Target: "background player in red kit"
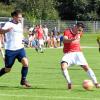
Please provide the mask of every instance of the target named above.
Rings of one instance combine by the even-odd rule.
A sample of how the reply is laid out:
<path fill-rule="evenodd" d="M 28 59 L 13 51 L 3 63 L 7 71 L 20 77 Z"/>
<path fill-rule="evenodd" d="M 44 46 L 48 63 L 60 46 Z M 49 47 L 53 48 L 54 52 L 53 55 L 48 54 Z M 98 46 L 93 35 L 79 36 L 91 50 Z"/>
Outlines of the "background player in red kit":
<path fill-rule="evenodd" d="M 71 89 L 72 87 L 72 83 L 68 72 L 68 68 L 72 65 L 77 64 L 75 65 L 80 65 L 87 73 L 90 77 L 94 84 L 96 88 L 100 88 L 100 84 L 98 83 L 95 75 L 93 71 L 89 66 L 86 60 L 87 59 L 85 59 L 80 47 L 80 38 L 82 35 L 84 26 L 83 23 L 78 23 L 71 28 L 66 29 L 64 32 L 63 41 L 64 45 L 63 49 L 64 55 L 62 58 L 61 63 L 61 68 L 64 76 L 68 84 L 68 89 Z"/>
<path fill-rule="evenodd" d="M 38 41 L 38 52 L 40 50 L 41 53 L 45 52 L 44 51 L 44 38 L 43 29 L 41 25 L 38 25 L 35 30 L 36 32 L 36 37 Z"/>

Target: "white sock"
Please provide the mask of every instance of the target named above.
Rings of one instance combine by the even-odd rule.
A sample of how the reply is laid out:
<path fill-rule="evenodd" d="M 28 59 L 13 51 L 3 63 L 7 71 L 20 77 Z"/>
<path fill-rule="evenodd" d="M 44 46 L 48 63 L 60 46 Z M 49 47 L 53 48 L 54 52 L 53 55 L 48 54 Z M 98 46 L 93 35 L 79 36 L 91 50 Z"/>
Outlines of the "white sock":
<path fill-rule="evenodd" d="M 44 51 L 43 50 L 42 46 L 40 49 L 40 52 Z"/>
<path fill-rule="evenodd" d="M 97 80 L 95 75 L 92 69 L 90 67 L 87 72 L 89 76 L 92 80 L 94 84 L 97 83 Z"/>
<path fill-rule="evenodd" d="M 67 69 L 65 69 L 62 71 L 65 78 L 68 83 L 71 83 L 70 77 Z"/>

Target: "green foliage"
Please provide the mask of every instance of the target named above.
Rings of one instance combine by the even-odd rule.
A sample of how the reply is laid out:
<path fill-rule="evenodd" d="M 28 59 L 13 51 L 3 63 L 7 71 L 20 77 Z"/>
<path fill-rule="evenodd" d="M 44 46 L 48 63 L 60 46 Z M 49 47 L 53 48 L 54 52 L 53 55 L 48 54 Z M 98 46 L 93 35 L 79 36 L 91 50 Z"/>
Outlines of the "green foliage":
<path fill-rule="evenodd" d="M 64 20 L 82 20 L 84 21 L 89 20 L 87 21 L 92 20 L 100 20 L 100 0 L 9 0 L 9 3 L 8 0 L 4 0 L 0 1 L 1 2 L 3 2 L 3 4 L 0 4 L 0 16 L 9 16 L 11 11 L 15 8 L 22 9 L 24 13 L 26 18 L 32 22 L 35 22 L 37 18 L 38 19 L 49 20 L 58 19 L 60 18 Z"/>
<path fill-rule="evenodd" d="M 58 11 L 61 17 L 61 19 L 74 20 L 99 20 L 100 18 L 100 0 L 62 0 L 64 1 L 60 0 L 56 0 L 59 2 L 59 5 L 57 5 Z"/>
<path fill-rule="evenodd" d="M 1 2 L 0 4 L 0 15 L 1 17 L 5 17 L 8 16 L 6 17 L 10 16 L 10 14 L 14 8 L 14 5 L 3 5 Z"/>
<path fill-rule="evenodd" d="M 32 21 L 35 21 L 35 19 L 45 19 L 43 20 L 50 19 L 58 19 L 58 13 L 54 7 L 55 7 L 54 2 L 54 0 L 46 0 L 48 1 L 44 0 L 22 0 L 24 1 L 17 0 L 17 3 L 16 8 L 21 8 L 25 13 L 27 18 Z"/>

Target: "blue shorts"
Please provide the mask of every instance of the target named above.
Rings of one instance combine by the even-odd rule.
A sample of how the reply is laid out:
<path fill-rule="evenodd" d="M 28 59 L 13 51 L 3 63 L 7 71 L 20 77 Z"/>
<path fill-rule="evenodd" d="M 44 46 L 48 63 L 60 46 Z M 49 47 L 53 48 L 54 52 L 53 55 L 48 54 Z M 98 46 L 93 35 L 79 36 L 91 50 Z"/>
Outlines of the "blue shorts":
<path fill-rule="evenodd" d="M 9 50 L 5 50 L 5 67 L 7 68 L 11 68 L 13 65 L 15 61 L 15 59 L 19 59 L 18 60 L 20 63 L 23 57 L 26 57 L 26 53 L 23 47 L 22 49 L 16 50 L 15 51 Z"/>

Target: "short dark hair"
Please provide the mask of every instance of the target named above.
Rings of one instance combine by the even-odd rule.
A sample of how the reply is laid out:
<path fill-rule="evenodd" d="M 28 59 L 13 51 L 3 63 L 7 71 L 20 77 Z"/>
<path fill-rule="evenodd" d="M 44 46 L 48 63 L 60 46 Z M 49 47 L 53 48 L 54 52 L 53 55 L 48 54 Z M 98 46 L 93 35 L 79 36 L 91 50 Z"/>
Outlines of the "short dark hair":
<path fill-rule="evenodd" d="M 77 27 L 81 27 L 84 28 L 85 27 L 83 23 L 81 22 L 77 22 L 76 25 Z"/>
<path fill-rule="evenodd" d="M 12 12 L 11 13 L 12 18 L 14 16 L 18 16 L 18 14 L 22 14 L 22 11 L 18 9 Z"/>

